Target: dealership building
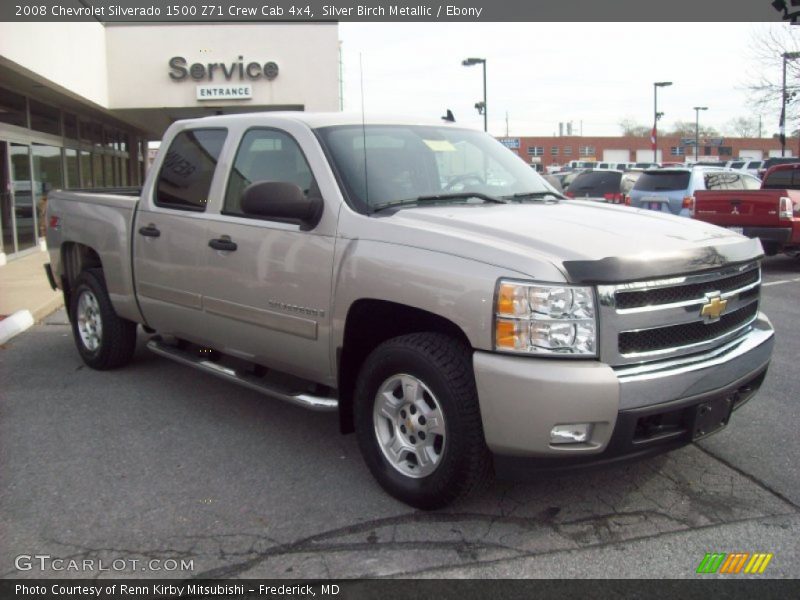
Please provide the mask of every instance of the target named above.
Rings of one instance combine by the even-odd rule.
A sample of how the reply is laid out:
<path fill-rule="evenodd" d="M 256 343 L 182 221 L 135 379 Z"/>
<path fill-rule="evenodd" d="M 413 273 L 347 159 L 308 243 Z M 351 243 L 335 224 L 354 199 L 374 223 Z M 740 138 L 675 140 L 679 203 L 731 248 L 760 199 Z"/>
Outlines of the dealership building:
<path fill-rule="evenodd" d="M 334 23 L 263 23 L 154 25 L 150 24 L 68 23 L 4 23 L 0 23 L 0 224 L 2 228 L 0 263 L 42 247 L 44 230 L 43 208 L 48 190 L 60 188 L 94 188 L 141 185 L 145 171 L 148 141 L 159 139 L 174 120 L 226 113 L 284 110 L 334 111 L 340 108 L 340 84 L 338 26 Z"/>

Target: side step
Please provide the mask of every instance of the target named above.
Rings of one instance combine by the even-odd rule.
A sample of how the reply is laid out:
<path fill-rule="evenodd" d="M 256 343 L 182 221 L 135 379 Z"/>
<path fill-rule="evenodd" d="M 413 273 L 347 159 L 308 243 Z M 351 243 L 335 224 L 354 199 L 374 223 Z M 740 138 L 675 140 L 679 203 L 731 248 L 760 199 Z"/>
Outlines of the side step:
<path fill-rule="evenodd" d="M 200 358 L 173 345 L 168 344 L 157 337 L 150 340 L 147 344 L 147 348 L 156 354 L 216 376 L 272 397 L 315 411 L 334 411 L 338 409 L 338 399 L 330 397 L 317 396 L 304 392 L 291 391 L 277 385 L 273 385 L 263 379 L 247 373 L 243 373 L 212 361 Z"/>

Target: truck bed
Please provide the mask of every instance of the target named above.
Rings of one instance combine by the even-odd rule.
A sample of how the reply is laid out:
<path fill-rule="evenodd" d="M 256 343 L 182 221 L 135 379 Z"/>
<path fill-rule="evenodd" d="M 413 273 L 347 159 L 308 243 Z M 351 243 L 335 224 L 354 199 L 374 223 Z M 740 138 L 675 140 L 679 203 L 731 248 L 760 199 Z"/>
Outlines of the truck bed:
<path fill-rule="evenodd" d="M 760 238 L 767 254 L 773 254 L 780 250 L 800 245 L 800 220 L 796 209 L 793 218 L 787 218 L 780 215 L 781 198 L 789 198 L 795 208 L 800 207 L 800 191 L 781 189 L 697 191 L 695 195 L 695 205 L 694 218 L 709 223 L 736 230 L 751 238 Z"/>
<path fill-rule="evenodd" d="M 57 190 L 49 194 L 47 208 L 47 241 L 50 263 L 54 273 L 62 273 L 61 262 L 71 244 L 80 244 L 94 249 L 101 261 L 109 294 L 115 309 L 120 316 L 136 321 L 142 321 L 134 296 L 131 256 L 132 241 L 131 234 L 140 188 L 97 188 L 90 191 L 78 190 Z"/>

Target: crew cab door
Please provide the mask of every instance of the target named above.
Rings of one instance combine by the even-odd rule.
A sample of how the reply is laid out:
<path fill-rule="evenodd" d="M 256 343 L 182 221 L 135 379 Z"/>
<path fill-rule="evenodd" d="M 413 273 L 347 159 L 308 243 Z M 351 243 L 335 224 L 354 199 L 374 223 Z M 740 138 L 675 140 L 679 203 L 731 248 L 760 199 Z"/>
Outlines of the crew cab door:
<path fill-rule="evenodd" d="M 312 227 L 245 214 L 241 207 L 242 193 L 249 184 L 260 181 L 278 181 L 295 183 L 307 194 L 321 195 L 309 158 L 316 162 L 316 171 L 328 168 L 317 142 L 308 129 L 295 131 L 315 156 L 308 157 L 294 136 L 282 128 L 258 127 L 243 131 L 234 156 L 227 155 L 231 163 L 230 172 L 216 212 L 209 221 L 202 254 L 206 265 L 201 291 L 206 318 L 204 326 L 222 352 L 259 363 L 306 378 L 323 381 L 331 377 L 330 341 L 331 285 L 337 216 L 326 202 L 320 222 Z"/>
<path fill-rule="evenodd" d="M 203 334 L 203 320 L 201 291 L 203 281 L 206 277 L 207 208 L 218 160 L 226 138 L 227 130 L 218 128 L 189 129 L 178 132 L 173 138 L 161 164 L 156 181 L 150 186 L 145 188 L 132 233 L 133 240 L 134 274 L 137 298 L 148 325 L 163 333 L 171 334 L 200 343 L 209 343 Z"/>

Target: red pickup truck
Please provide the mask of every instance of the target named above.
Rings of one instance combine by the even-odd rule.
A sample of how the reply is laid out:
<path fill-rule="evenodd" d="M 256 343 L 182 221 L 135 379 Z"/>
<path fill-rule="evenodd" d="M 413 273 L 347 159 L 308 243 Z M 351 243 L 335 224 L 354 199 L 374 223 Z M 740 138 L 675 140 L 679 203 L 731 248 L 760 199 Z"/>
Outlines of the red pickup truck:
<path fill-rule="evenodd" d="M 766 255 L 774 255 L 781 251 L 800 258 L 800 190 L 800 163 L 776 165 L 766 171 L 760 190 L 733 189 L 695 192 L 694 218 L 737 231 L 748 237 L 760 239 Z"/>

